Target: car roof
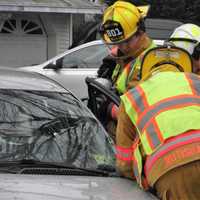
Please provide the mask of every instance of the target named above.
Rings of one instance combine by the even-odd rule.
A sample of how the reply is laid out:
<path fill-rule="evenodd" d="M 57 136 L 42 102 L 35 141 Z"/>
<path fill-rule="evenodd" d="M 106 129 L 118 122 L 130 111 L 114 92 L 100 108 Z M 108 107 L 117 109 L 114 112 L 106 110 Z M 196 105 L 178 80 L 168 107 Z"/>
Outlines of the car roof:
<path fill-rule="evenodd" d="M 65 92 L 69 92 L 55 81 L 40 74 L 35 72 L 22 71 L 22 70 L 10 68 L 8 67 L 0 67 L 0 89 L 12 89 L 31 90 L 44 91 Z"/>
<path fill-rule="evenodd" d="M 59 54 L 52 58 L 38 65 L 46 66 L 47 64 L 51 63 L 56 60 L 66 55 L 76 51 L 80 49 L 86 48 L 86 47 L 102 44 L 103 46 L 104 42 L 101 40 L 93 40 L 95 41 L 88 42 L 81 45 L 75 47 L 71 49 L 69 49 L 60 54 Z M 154 39 L 156 40 L 154 40 L 157 45 L 162 45 L 164 42 L 164 40 Z"/>
<path fill-rule="evenodd" d="M 71 49 L 69 49 L 58 55 L 47 61 L 50 62 L 48 61 L 53 60 L 55 59 L 63 56 L 64 55 L 68 54 L 72 52 L 74 52 L 80 49 L 91 46 L 96 45 L 102 44 L 102 45 L 104 44 L 103 40 L 99 39 L 100 40 L 96 40 L 85 43 L 75 47 Z M 154 39 L 155 43 L 159 45 L 162 45 L 164 42 L 164 40 L 160 39 Z"/>

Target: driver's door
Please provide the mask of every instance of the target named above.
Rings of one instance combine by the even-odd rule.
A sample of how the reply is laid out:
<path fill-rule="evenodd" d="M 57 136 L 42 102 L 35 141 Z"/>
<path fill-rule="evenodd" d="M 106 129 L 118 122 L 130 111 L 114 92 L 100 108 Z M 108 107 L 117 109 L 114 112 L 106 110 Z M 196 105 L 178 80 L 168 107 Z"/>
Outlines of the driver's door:
<path fill-rule="evenodd" d="M 96 76 L 97 74 L 97 70 L 101 64 L 103 58 L 108 55 L 108 50 L 105 46 L 104 44 L 99 44 L 91 46 L 90 46 L 71 52 L 56 60 L 56 66 L 48 67 L 43 67 L 44 73 L 46 76 L 50 77 L 55 80 L 61 84 L 66 88 L 72 91 L 75 95 L 81 99 L 86 98 L 88 97 L 88 93 L 87 88 L 85 82 L 85 78 L 88 76 Z"/>

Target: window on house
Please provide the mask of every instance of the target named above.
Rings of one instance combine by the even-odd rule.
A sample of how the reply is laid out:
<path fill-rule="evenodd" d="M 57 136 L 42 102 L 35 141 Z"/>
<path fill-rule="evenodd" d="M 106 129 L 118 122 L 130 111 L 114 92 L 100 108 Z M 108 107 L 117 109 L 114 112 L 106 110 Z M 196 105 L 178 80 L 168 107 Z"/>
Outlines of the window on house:
<path fill-rule="evenodd" d="M 34 22 L 26 20 L 22 20 L 21 23 L 21 28 L 23 29 L 25 33 L 30 34 L 43 34 L 43 32 L 41 28 L 42 27 L 37 26 L 39 25 Z"/>
<path fill-rule="evenodd" d="M 16 20 L 12 19 L 10 20 L 6 20 L 2 28 L 1 33 L 12 33 L 16 28 Z"/>
<path fill-rule="evenodd" d="M 5 21 L 3 26 L 0 32 L 1 33 L 12 33 L 29 34 L 40 34 L 38 35 L 44 34 L 44 33 L 41 27 L 36 23 L 32 21 L 24 19 L 10 19 Z"/>

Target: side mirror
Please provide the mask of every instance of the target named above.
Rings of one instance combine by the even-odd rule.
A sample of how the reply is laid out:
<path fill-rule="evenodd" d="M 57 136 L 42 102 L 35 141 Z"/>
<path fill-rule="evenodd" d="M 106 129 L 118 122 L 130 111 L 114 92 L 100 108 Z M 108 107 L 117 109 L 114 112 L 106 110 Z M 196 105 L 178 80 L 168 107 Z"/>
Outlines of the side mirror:
<path fill-rule="evenodd" d="M 50 63 L 43 68 L 45 69 L 55 69 L 56 65 L 54 62 L 52 63 Z"/>
<path fill-rule="evenodd" d="M 62 60 L 64 59 L 61 58 L 59 59 L 54 61 L 50 63 L 46 66 L 45 65 L 44 69 L 52 69 L 56 71 L 60 70 L 62 67 Z"/>

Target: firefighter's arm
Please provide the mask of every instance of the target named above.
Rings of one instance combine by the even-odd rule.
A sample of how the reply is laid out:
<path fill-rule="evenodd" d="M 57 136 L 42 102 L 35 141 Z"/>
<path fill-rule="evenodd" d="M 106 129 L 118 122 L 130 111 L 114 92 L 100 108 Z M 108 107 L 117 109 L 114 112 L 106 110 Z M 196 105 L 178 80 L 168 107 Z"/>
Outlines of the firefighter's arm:
<path fill-rule="evenodd" d="M 133 148 L 132 150 L 133 143 L 136 137 L 136 133 L 135 128 L 125 111 L 124 105 L 122 103 L 119 108 L 118 117 L 118 121 L 116 135 L 116 151 L 117 149 L 116 158 L 116 166 L 118 171 L 124 176 L 128 178 L 135 179 L 133 169 L 133 160 L 132 162 L 133 156 Z"/>

